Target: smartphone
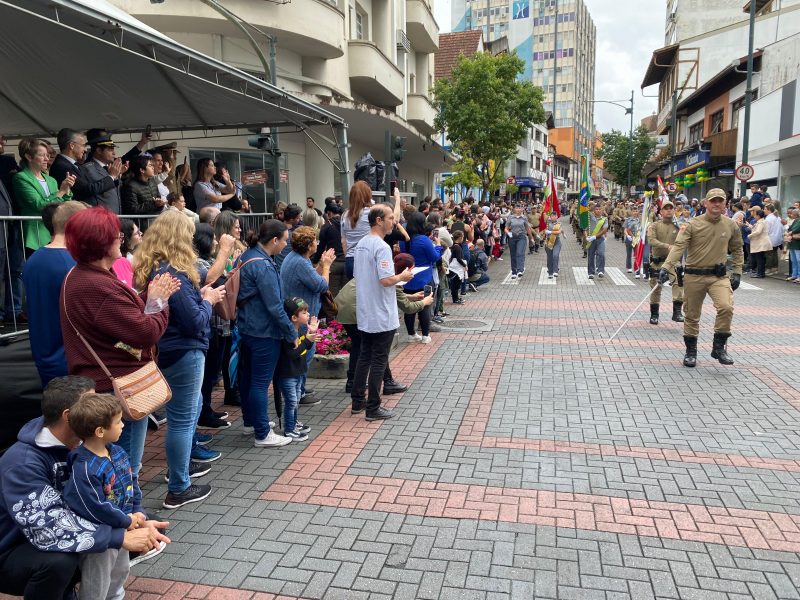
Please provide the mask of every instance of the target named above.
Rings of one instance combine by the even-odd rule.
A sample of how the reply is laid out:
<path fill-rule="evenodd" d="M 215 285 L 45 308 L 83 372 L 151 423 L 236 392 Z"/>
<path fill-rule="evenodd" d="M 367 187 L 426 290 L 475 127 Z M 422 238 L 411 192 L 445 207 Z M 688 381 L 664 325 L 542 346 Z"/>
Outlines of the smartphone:
<path fill-rule="evenodd" d="M 152 135 L 152 126 L 153 125 L 149 124 L 146 126 L 145 135 L 146 137 L 150 138 Z"/>
<path fill-rule="evenodd" d="M 390 183 L 390 196 L 394 196 L 395 190 L 397 186 L 397 182 L 393 180 L 391 180 Z"/>
<path fill-rule="evenodd" d="M 426 297 L 432 295 L 433 289 L 434 288 L 430 285 L 425 285 L 424 288 L 424 297 Z"/>

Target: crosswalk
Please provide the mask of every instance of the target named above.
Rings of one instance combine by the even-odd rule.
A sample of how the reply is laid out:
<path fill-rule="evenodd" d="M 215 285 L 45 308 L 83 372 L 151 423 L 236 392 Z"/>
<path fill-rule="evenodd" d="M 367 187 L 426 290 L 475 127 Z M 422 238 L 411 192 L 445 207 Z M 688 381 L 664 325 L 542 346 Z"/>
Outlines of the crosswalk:
<path fill-rule="evenodd" d="M 531 274 L 521 278 L 512 279 L 510 271 L 502 280 L 501 285 L 518 285 L 522 282 L 527 283 L 531 282 L 537 285 L 555 286 L 560 283 L 569 285 L 574 284 L 581 286 L 610 285 L 617 286 L 637 286 L 637 281 L 626 274 L 622 269 L 615 267 L 607 267 L 604 273 L 605 277 L 601 279 L 596 276 L 589 280 L 586 268 L 573 266 L 571 269 L 562 271 L 559 277 L 549 279 L 546 267 L 541 267 L 538 278 Z M 740 290 L 749 291 L 760 291 L 764 289 L 744 281 L 740 285 Z M 571 271 L 572 278 L 565 275 Z"/>

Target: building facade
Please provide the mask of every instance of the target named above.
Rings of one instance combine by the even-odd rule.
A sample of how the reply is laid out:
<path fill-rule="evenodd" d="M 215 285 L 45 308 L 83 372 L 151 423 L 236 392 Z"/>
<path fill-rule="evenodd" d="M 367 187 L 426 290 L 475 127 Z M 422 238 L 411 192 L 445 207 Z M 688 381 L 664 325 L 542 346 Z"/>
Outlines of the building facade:
<path fill-rule="evenodd" d="M 580 177 L 580 155 L 593 153 L 594 139 L 593 104 L 587 101 L 594 99 L 596 48 L 596 29 L 584 0 L 461 0 L 452 0 L 452 31 L 481 28 L 490 40 L 499 35 L 507 35 L 509 49 L 514 50 L 525 62 L 524 77 L 543 89 L 545 110 L 553 114 L 555 129 L 550 131 L 551 144 L 556 147 L 557 153 L 572 160 L 565 183 L 569 191 L 577 191 Z"/>
<path fill-rule="evenodd" d="M 296 96 L 319 105 L 348 121 L 350 171 L 358 157 L 369 151 L 378 160 L 383 159 L 385 130 L 407 138 L 405 159 L 400 164 L 399 189 L 423 195 L 432 192 L 433 176 L 448 159 L 432 137 L 435 112 L 429 93 L 433 80 L 433 56 L 438 46 L 438 26 L 433 16 L 431 0 L 307 0 L 284 3 L 225 0 L 224 6 L 246 23 L 275 38 L 276 84 Z M 331 162 L 338 156 L 332 136 L 281 131 L 279 138 L 280 157 L 248 147 L 246 131 L 218 132 L 195 140 L 179 139 L 179 150 L 192 160 L 208 156 L 224 160 L 237 178 L 260 169 L 269 173 L 273 159 L 281 162 L 280 200 L 302 203 L 307 195 L 318 200 L 341 192 L 337 168 Z M 188 0 L 167 0 L 156 4 L 138 0 L 110 0 L 116 6 L 181 43 L 245 71 L 264 77 L 264 67 L 242 32 L 219 13 L 204 4 Z M 256 206 L 271 211 L 274 201 L 273 183 L 269 181 L 248 191 L 258 198 Z M 267 56 L 270 50 L 269 41 L 255 29 L 249 31 Z"/>

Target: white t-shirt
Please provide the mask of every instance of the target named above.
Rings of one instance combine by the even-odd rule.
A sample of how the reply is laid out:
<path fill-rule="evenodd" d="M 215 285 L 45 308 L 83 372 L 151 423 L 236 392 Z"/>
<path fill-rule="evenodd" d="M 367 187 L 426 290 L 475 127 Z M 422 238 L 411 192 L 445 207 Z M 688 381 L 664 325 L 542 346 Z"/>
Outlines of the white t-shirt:
<path fill-rule="evenodd" d="M 398 314 L 395 285 L 385 287 L 380 283 L 381 279 L 394 276 L 395 272 L 391 248 L 378 236 L 368 234 L 359 241 L 355 249 L 354 258 L 354 277 L 356 281 L 356 315 L 359 330 L 368 333 L 378 333 L 392 331 L 398 329 Z"/>

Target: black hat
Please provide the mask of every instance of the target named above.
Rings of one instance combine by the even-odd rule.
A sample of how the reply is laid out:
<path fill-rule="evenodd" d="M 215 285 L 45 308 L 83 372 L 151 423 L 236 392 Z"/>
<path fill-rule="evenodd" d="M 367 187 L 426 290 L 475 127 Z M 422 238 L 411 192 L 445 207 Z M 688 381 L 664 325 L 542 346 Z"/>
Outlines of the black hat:
<path fill-rule="evenodd" d="M 87 142 L 91 147 L 106 146 L 115 147 L 111 135 L 107 130 L 96 128 L 88 130 L 86 134 Z"/>
<path fill-rule="evenodd" d="M 295 315 L 300 311 L 304 309 L 308 309 L 308 304 L 301 298 L 297 297 L 293 297 L 284 300 L 284 308 L 288 316 L 291 317 Z"/>

